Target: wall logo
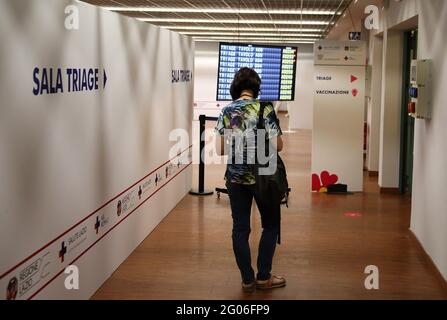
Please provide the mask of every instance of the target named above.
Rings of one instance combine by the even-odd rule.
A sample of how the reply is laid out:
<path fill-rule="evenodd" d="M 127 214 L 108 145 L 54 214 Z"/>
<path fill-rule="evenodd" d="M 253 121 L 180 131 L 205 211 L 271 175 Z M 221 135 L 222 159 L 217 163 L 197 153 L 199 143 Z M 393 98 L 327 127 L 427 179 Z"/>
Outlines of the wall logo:
<path fill-rule="evenodd" d="M 87 226 L 84 226 L 83 228 L 79 230 L 70 237 L 69 236 L 68 246 L 72 248 L 73 244 L 75 244 L 81 242 L 85 240 L 85 236 L 87 232 Z"/>
<path fill-rule="evenodd" d="M 117 216 L 119 217 L 121 215 L 122 211 L 122 203 L 120 199 L 117 204 Z"/>
<path fill-rule="evenodd" d="M 17 296 L 18 290 L 18 279 L 15 277 L 13 277 L 9 282 L 6 291 L 6 300 L 15 300 Z"/>
<path fill-rule="evenodd" d="M 96 229 L 96 234 L 98 234 L 100 226 L 99 216 L 97 216 L 96 219 L 96 223 L 94 225 L 95 231 Z"/>
<path fill-rule="evenodd" d="M 140 201 L 142 197 L 143 192 L 142 189 L 142 188 L 143 187 L 139 186 L 138 195 Z"/>
<path fill-rule="evenodd" d="M 64 257 L 67 252 L 67 246 L 66 248 L 65 243 L 66 242 L 62 241 L 61 246 L 61 250 L 59 252 L 59 258 L 61 259 L 61 263 L 65 262 L 64 261 Z"/>

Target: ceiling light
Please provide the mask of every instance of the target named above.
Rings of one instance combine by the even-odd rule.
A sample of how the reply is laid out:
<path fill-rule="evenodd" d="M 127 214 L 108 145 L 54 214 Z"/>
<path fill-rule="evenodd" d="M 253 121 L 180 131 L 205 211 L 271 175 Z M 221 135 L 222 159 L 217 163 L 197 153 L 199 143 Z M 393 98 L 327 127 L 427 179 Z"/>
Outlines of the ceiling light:
<path fill-rule="evenodd" d="M 323 32 L 323 29 L 313 28 L 285 28 L 263 27 L 258 28 L 256 27 L 238 27 L 237 30 L 240 31 L 248 31 L 248 32 L 252 31 L 267 32 L 271 31 L 286 32 Z M 194 30 L 217 31 L 233 31 L 236 29 L 232 27 L 214 27 L 208 26 L 186 25 L 179 25 L 175 26 L 159 26 L 159 27 L 172 30 L 188 30 L 186 31 Z"/>
<path fill-rule="evenodd" d="M 311 10 L 279 9 L 265 10 L 267 9 L 233 8 L 195 8 L 191 7 L 183 8 L 175 7 L 177 8 L 161 7 L 127 7 L 123 6 L 119 7 L 113 6 L 104 6 L 103 8 L 113 11 L 126 12 L 135 12 L 158 13 L 202 13 L 235 14 L 275 14 L 282 15 L 280 14 L 297 15 L 329 15 L 340 14 L 339 12 L 327 10 Z"/>
<path fill-rule="evenodd" d="M 294 42 L 292 41 L 311 41 L 322 40 L 318 38 L 298 38 L 300 37 L 295 38 L 291 38 L 271 37 L 264 37 L 260 38 L 246 37 L 240 37 L 234 36 L 236 37 L 226 36 L 213 36 L 203 37 L 198 36 L 200 37 L 191 37 L 194 39 L 206 39 L 223 40 L 227 39 L 230 40 L 252 40 L 261 41 L 265 40 L 267 41 L 271 41 L 275 40 L 276 41 L 281 40 Z"/>
<path fill-rule="evenodd" d="M 316 42 L 314 41 L 296 41 L 286 40 L 288 41 L 280 40 L 260 40 L 256 39 L 254 40 L 245 40 L 245 43 L 279 43 L 298 44 L 312 44 Z M 238 42 L 233 39 L 223 39 L 219 40 L 203 38 L 204 39 L 193 39 L 193 41 L 198 42 L 213 42 L 226 41 L 231 42 L 229 41 Z"/>
<path fill-rule="evenodd" d="M 285 37 L 320 37 L 320 34 L 310 34 L 288 33 L 265 33 L 243 32 L 239 33 L 235 32 L 202 32 L 188 31 L 184 32 L 182 31 L 178 33 L 185 35 L 204 36 L 210 35 L 212 36 L 214 35 L 219 36 L 264 36 Z"/>
<path fill-rule="evenodd" d="M 239 20 L 237 19 L 192 19 L 184 18 L 186 19 L 178 18 L 138 18 L 138 20 L 149 22 L 157 22 L 180 23 L 209 23 L 248 24 L 260 24 L 269 25 L 273 24 L 282 25 L 328 25 L 329 23 L 328 21 L 314 20 L 316 21 L 310 20 L 266 20 L 244 19 Z"/>

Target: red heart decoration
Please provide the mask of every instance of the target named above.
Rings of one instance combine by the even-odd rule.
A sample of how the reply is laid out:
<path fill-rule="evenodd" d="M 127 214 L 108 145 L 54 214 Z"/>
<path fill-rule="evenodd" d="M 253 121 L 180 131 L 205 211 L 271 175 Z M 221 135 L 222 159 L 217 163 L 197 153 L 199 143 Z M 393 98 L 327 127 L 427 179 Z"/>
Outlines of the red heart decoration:
<path fill-rule="evenodd" d="M 316 174 L 312 174 L 312 191 L 314 191 L 319 192 L 319 191 L 321 188 L 321 184 L 319 176 Z"/>
<path fill-rule="evenodd" d="M 330 175 L 327 171 L 322 171 L 320 177 L 321 175 L 321 179 L 323 186 L 327 188 L 328 186 L 333 185 L 338 182 L 338 176 L 334 174 Z"/>

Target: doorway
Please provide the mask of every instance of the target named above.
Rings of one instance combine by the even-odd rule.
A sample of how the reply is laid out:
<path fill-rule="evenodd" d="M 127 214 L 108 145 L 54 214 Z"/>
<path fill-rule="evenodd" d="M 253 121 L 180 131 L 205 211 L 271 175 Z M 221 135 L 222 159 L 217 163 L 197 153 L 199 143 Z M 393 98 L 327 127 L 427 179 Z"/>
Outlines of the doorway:
<path fill-rule="evenodd" d="M 416 28 L 415 30 L 406 31 L 404 36 L 403 69 L 402 113 L 401 118 L 401 145 L 399 190 L 403 194 L 411 194 L 412 190 L 413 166 L 414 134 L 415 119 L 408 115 L 407 106 L 410 101 L 409 91 L 410 87 L 410 82 L 411 62 L 413 59 L 417 59 L 417 46 L 418 32 Z"/>

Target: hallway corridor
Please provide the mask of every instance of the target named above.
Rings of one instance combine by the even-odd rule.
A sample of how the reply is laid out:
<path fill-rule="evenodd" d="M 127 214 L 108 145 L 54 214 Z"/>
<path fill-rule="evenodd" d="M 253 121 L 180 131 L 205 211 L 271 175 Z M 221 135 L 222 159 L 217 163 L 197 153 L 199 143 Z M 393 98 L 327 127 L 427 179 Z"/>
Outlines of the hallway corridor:
<path fill-rule="evenodd" d="M 286 276 L 287 287 L 275 290 L 250 294 L 241 293 L 240 278 L 233 255 L 231 241 L 231 217 L 227 195 L 202 197 L 187 195 L 99 289 L 92 299 L 335 299 L 447 299 L 447 290 L 441 286 L 439 275 L 409 230 L 411 198 L 404 196 L 378 193 L 377 178 L 365 176 L 365 193 L 350 195 L 310 194 L 310 173 L 311 131 L 299 131 L 284 135 L 285 147 L 282 155 L 288 170 L 288 177 L 292 190 L 289 208 L 283 208 L 282 229 L 282 244 L 277 247 L 274 263 L 273 273 Z M 369 265 L 376 265 L 380 271 L 380 290 L 366 290 L 364 286 L 364 268 Z M 206 186 L 212 188 L 223 185 L 224 165 L 208 165 L 206 169 Z M 253 207 L 251 241 L 253 261 L 256 261 L 257 243 L 261 232 L 259 214 Z M 197 168 L 194 168 L 194 182 L 197 176 Z M 281 116 L 281 123 L 288 121 Z"/>

